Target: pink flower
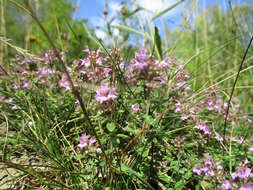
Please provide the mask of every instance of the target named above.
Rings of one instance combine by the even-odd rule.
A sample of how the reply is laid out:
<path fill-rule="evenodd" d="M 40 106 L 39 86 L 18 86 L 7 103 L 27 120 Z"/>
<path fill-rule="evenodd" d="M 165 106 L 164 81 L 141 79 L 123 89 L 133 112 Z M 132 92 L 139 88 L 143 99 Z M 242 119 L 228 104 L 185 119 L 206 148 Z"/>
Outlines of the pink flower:
<path fill-rule="evenodd" d="M 134 113 L 138 113 L 140 110 L 140 106 L 137 102 L 136 104 L 134 104 L 131 106 L 132 110 Z"/>
<path fill-rule="evenodd" d="M 209 100 L 207 104 L 208 104 L 207 110 L 208 109 L 210 111 L 214 109 L 213 101 L 211 100 Z"/>
<path fill-rule="evenodd" d="M 250 177 L 251 173 L 251 169 L 247 167 L 239 167 L 237 171 L 237 176 L 242 179 L 246 179 L 247 181 L 248 177 Z"/>
<path fill-rule="evenodd" d="M 59 86 L 63 88 L 65 88 L 65 90 L 70 90 L 71 88 L 71 86 L 68 80 L 66 75 L 65 74 L 61 77 L 63 78 L 59 81 Z"/>
<path fill-rule="evenodd" d="M 202 134 L 207 136 L 210 137 L 211 133 L 211 132 L 207 124 L 205 123 L 197 123 L 195 126 L 196 129 L 199 129 Z"/>
<path fill-rule="evenodd" d="M 181 105 L 180 101 L 179 103 L 178 101 L 175 105 L 175 109 L 174 112 L 176 113 L 181 111 L 180 107 Z"/>
<path fill-rule="evenodd" d="M 24 81 L 22 87 L 23 89 L 27 89 L 29 87 L 29 83 Z"/>
<path fill-rule="evenodd" d="M 242 144 L 244 139 L 242 138 L 244 137 L 240 137 L 239 139 L 236 137 L 232 137 L 232 141 L 238 143 L 238 144 Z"/>
<path fill-rule="evenodd" d="M 232 173 L 232 178 L 235 182 L 238 178 L 245 180 L 246 182 L 251 175 L 251 169 L 245 166 L 241 166 L 243 167 L 239 167 L 236 172 Z"/>
<path fill-rule="evenodd" d="M 216 163 L 215 165 L 217 170 L 222 170 L 222 167 L 220 163 Z"/>
<path fill-rule="evenodd" d="M 42 81 L 40 82 L 45 83 L 45 80 L 42 80 L 47 78 L 52 74 L 56 72 L 53 70 L 53 69 L 45 67 L 41 67 L 43 68 L 39 68 L 37 72 L 38 77 L 38 81 Z"/>
<path fill-rule="evenodd" d="M 132 84 L 136 84 L 138 80 L 145 80 L 148 88 L 157 88 L 162 86 L 168 79 L 166 71 L 170 68 L 169 59 L 170 58 L 166 58 L 162 61 L 154 60 L 152 56 L 150 56 L 145 48 L 141 48 L 136 54 L 135 58 L 131 60 L 129 65 L 128 68 L 128 77 Z"/>
<path fill-rule="evenodd" d="M 165 57 L 164 60 L 163 59 L 160 63 L 159 61 L 159 66 L 162 68 L 168 69 L 172 67 L 171 66 L 169 63 L 169 58 L 167 57 Z"/>
<path fill-rule="evenodd" d="M 186 114 L 182 114 L 181 117 L 182 122 L 183 121 L 187 120 L 188 116 Z"/>
<path fill-rule="evenodd" d="M 216 110 L 216 111 L 220 113 L 222 110 L 222 99 L 220 98 L 216 100 L 216 103 L 214 107 Z"/>
<path fill-rule="evenodd" d="M 202 169 L 200 165 L 198 164 L 194 166 L 193 171 L 195 173 L 198 175 L 201 175 L 202 171 Z"/>
<path fill-rule="evenodd" d="M 115 88 L 110 88 L 108 84 L 109 83 L 102 83 L 99 90 L 96 91 L 96 94 L 95 99 L 98 103 L 103 104 L 108 103 L 117 98 L 118 97 L 118 93 L 117 93 Z"/>
<path fill-rule="evenodd" d="M 95 144 L 96 140 L 94 138 L 90 138 L 89 141 L 89 145 Z"/>
<path fill-rule="evenodd" d="M 228 180 L 224 180 L 222 184 L 220 189 L 223 190 L 230 190 L 231 189 L 231 185 L 229 181 Z"/>
<path fill-rule="evenodd" d="M 216 133 L 215 139 L 220 142 L 224 141 L 223 140 L 223 138 L 220 134 Z"/>
<path fill-rule="evenodd" d="M 251 146 L 250 146 L 248 150 L 252 152 L 253 152 L 253 145 Z"/>
<path fill-rule="evenodd" d="M 87 146 L 95 144 L 96 140 L 94 138 L 90 137 L 87 135 L 85 134 L 87 133 L 83 133 L 80 140 L 79 144 L 77 146 L 81 149 L 85 148 Z"/>
<path fill-rule="evenodd" d="M 241 187 L 240 188 L 239 190 L 253 190 L 253 185 L 251 184 L 245 184 Z"/>
<path fill-rule="evenodd" d="M 82 149 L 88 145 L 88 137 L 85 132 L 84 134 L 83 132 L 83 136 L 82 134 L 79 144 L 77 146 Z"/>
<path fill-rule="evenodd" d="M 59 82 L 59 86 L 63 88 L 65 88 L 65 90 L 71 90 L 71 86 L 70 82 L 69 82 L 66 74 L 63 74 L 63 75 L 60 81 Z M 72 76 L 72 69 L 69 67 L 67 67 L 67 71 L 70 76 Z M 73 80 L 72 80 L 74 84 L 72 85 L 77 86 L 77 83 Z"/>

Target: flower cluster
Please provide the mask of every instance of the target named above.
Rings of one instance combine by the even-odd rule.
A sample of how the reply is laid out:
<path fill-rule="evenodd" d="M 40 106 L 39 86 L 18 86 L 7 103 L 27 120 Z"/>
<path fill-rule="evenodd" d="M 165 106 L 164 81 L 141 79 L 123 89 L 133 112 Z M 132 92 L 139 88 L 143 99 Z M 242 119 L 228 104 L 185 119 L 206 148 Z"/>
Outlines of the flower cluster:
<path fill-rule="evenodd" d="M 210 137 L 211 133 L 211 132 L 207 124 L 206 123 L 202 123 L 198 122 L 196 123 L 194 128 L 198 129 L 201 133 L 204 137 L 205 136 Z"/>
<path fill-rule="evenodd" d="M 237 171 L 232 173 L 232 180 L 224 180 L 221 186 L 221 190 L 229 190 L 233 189 L 233 187 L 238 189 L 239 187 L 239 190 L 251 190 L 253 189 L 253 185 L 248 183 L 251 178 L 252 181 L 253 177 L 253 174 L 250 168 L 249 168 L 245 165 L 237 168 Z M 243 185 L 240 185 L 241 184 Z"/>
<path fill-rule="evenodd" d="M 104 79 L 108 77 L 111 71 L 111 64 L 105 64 L 108 62 L 108 58 L 106 57 L 104 58 L 102 54 L 101 49 L 94 51 L 89 50 L 88 46 L 86 46 L 84 52 L 88 53 L 86 54 L 88 55 L 84 58 L 76 62 L 77 63 L 77 67 L 81 76 L 85 83 L 86 82 L 92 82 L 97 83 Z"/>
<path fill-rule="evenodd" d="M 117 93 L 115 88 L 111 87 L 110 88 L 108 83 L 102 83 L 100 87 L 96 92 L 95 99 L 99 104 L 103 105 L 107 105 L 111 103 L 112 101 L 118 97 L 118 93 Z"/>
<path fill-rule="evenodd" d="M 134 113 L 138 113 L 140 110 L 140 106 L 137 102 L 136 104 L 134 104 L 131 106 L 132 110 Z"/>
<path fill-rule="evenodd" d="M 193 171 L 195 173 L 198 175 L 200 175 L 204 174 L 204 176 L 209 176 L 214 177 L 216 175 L 215 172 L 215 171 L 219 171 L 222 170 L 222 166 L 218 163 L 214 163 L 214 162 L 210 156 L 206 156 L 206 159 L 204 160 L 202 164 L 198 164 L 194 166 Z"/>
<path fill-rule="evenodd" d="M 214 183 L 221 183 L 220 189 L 223 190 L 230 190 L 234 189 L 247 190 L 252 190 L 253 186 L 248 182 L 252 181 L 253 177 L 252 169 L 251 169 L 247 166 L 248 162 L 246 159 L 245 163 L 242 166 L 238 167 L 236 171 L 232 173 L 232 178 L 231 180 L 227 180 L 225 176 L 225 172 L 222 167 L 219 163 L 214 163 L 214 162 L 210 156 L 207 156 L 205 160 L 204 160 L 202 164 L 196 164 L 193 168 L 193 172 L 199 176 L 203 175 L 204 177 L 208 177 L 208 176 L 215 181 L 217 181 Z"/>
<path fill-rule="evenodd" d="M 57 62 L 57 58 L 54 51 L 50 50 L 44 53 L 39 53 L 37 56 L 33 57 L 29 57 L 21 58 L 21 56 L 16 56 L 17 67 L 15 67 L 14 71 L 17 77 L 13 82 L 16 89 L 20 87 L 23 89 L 28 89 L 31 85 L 32 81 L 38 84 L 39 85 L 45 85 L 43 86 L 49 85 L 51 89 L 55 86 L 52 82 L 57 73 L 55 63 Z M 60 54 L 63 61 L 65 56 L 64 52 L 61 52 Z M 34 76 L 37 76 L 37 80 L 34 80 Z"/>
<path fill-rule="evenodd" d="M 37 76 L 38 82 L 43 83 L 41 84 L 46 84 L 47 80 L 48 82 L 49 77 L 53 75 L 54 73 L 55 75 L 55 69 L 46 67 L 46 66 L 39 68 L 37 72 Z"/>
<path fill-rule="evenodd" d="M 132 84 L 136 84 L 139 80 L 144 80 L 146 81 L 146 85 L 150 88 L 155 88 L 159 87 L 164 84 L 167 80 L 167 76 L 166 71 L 171 67 L 169 62 L 169 58 L 167 57 L 163 60 L 161 61 L 155 60 L 149 55 L 148 54 L 146 49 L 143 48 L 139 50 L 134 59 L 132 59 L 128 67 L 127 76 L 130 81 Z"/>
<path fill-rule="evenodd" d="M 251 173 L 251 169 L 246 166 L 242 166 L 238 167 L 237 171 L 233 173 L 232 172 L 232 177 L 233 181 L 244 180 L 242 181 L 247 182 L 249 178 L 253 178 L 253 173 Z"/>
<path fill-rule="evenodd" d="M 79 144 L 77 146 L 81 149 L 82 149 L 88 146 L 93 145 L 96 143 L 96 140 L 85 133 L 83 133 L 80 140 Z"/>
<path fill-rule="evenodd" d="M 65 89 L 66 90 L 71 90 L 71 85 L 66 74 L 64 73 L 62 76 L 61 80 L 59 80 L 59 85 L 60 87 Z M 67 67 L 67 71 L 71 78 L 74 86 L 77 86 L 77 82 L 74 80 L 73 79 L 72 69 L 69 67 Z"/>

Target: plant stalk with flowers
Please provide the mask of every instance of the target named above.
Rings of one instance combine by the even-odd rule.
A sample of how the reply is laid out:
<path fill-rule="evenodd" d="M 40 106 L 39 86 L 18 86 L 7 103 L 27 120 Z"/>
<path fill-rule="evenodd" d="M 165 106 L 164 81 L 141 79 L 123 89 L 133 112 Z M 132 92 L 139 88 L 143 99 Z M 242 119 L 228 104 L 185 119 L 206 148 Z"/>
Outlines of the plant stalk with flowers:
<path fill-rule="evenodd" d="M 0 81 L 1 119 L 6 127 L 0 146 L 4 152 L 0 160 L 4 169 L 11 168 L 15 170 L 19 176 L 14 176 L 12 189 L 28 188 L 69 189 L 192 189 L 251 190 L 253 181 L 252 158 L 252 123 L 250 115 L 246 114 L 240 104 L 239 98 L 231 96 L 228 104 L 227 95 L 220 86 L 215 83 L 207 87 L 196 89 L 194 83 L 194 73 L 190 72 L 189 65 L 179 60 L 167 51 L 162 52 L 161 40 L 156 27 L 151 50 L 148 46 L 129 48 L 127 53 L 115 47 L 107 49 L 101 41 L 97 42 L 102 48 L 92 48 L 86 44 L 79 56 L 70 57 L 68 51 L 59 50 L 38 18 L 29 2 L 25 1 L 27 7 L 21 7 L 29 13 L 43 32 L 50 44 L 52 49 L 33 56 L 17 56 L 9 62 L 11 68 L 5 81 Z M 223 136 L 224 121 L 226 121 L 227 133 Z"/>

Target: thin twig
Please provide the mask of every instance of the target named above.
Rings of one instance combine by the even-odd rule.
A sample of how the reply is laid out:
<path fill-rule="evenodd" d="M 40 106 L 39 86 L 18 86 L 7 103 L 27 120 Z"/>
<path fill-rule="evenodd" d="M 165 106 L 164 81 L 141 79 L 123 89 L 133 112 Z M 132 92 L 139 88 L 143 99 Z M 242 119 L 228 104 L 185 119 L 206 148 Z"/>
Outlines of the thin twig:
<path fill-rule="evenodd" d="M 63 60 L 62 60 L 59 52 L 54 44 L 54 43 L 46 30 L 42 24 L 39 20 L 29 3 L 28 0 L 24 0 L 25 3 L 27 8 L 28 12 L 32 17 L 38 25 L 41 30 L 42 30 L 48 41 L 52 47 L 52 48 L 55 53 L 55 54 L 59 61 L 62 65 L 64 71 L 71 86 L 71 88 L 73 93 L 76 97 L 86 118 L 89 126 L 92 130 L 95 137 L 97 141 L 106 160 L 107 160 L 107 157 L 101 142 L 96 131 L 96 130 L 91 121 L 90 118 L 80 94 L 76 87 L 75 87 L 70 75 L 68 71 L 67 72 L 67 67 Z"/>
<path fill-rule="evenodd" d="M 227 122 L 229 110 L 232 98 L 236 84 L 239 77 L 239 75 L 242 69 L 243 64 L 247 55 L 249 49 L 253 40 L 253 36 L 252 36 L 249 43 L 247 48 L 244 54 L 242 61 L 241 61 L 239 69 L 237 73 L 236 78 L 233 85 L 229 100 L 228 102 L 228 106 L 226 110 L 226 113 L 224 125 L 223 138 L 225 139 L 226 132 Z M 225 141 L 224 142 L 225 144 Z"/>

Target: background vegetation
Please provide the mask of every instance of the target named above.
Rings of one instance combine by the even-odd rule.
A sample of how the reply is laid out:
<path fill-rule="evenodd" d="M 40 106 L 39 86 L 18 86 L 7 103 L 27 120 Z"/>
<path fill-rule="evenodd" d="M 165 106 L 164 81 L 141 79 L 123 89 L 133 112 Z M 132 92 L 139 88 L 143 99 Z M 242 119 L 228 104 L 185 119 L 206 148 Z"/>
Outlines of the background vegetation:
<path fill-rule="evenodd" d="M 232 175 L 241 167 L 252 169 L 252 149 L 253 85 L 253 48 L 250 46 L 234 91 L 226 132 L 228 141 L 223 143 L 216 140 L 214 135 L 209 138 L 195 130 L 197 122 L 205 120 L 211 130 L 223 136 L 225 117 L 225 113 L 211 112 L 208 107 L 196 114 L 197 119 L 193 117 L 184 121 L 183 110 L 188 113 L 191 108 L 197 109 L 201 100 L 208 102 L 210 97 L 216 102 L 220 97 L 223 103 L 228 102 L 239 67 L 253 33 L 253 9 L 252 2 L 232 6 L 228 0 L 228 10 L 223 10 L 217 5 L 202 8 L 197 0 L 177 1 L 175 5 L 144 18 L 140 17 L 146 10 L 128 1 L 122 1 L 122 7 L 118 14 L 109 20 L 106 5 L 104 12 L 105 28 L 101 28 L 106 34 L 106 38 L 101 40 L 96 37 L 96 29 L 91 27 L 88 20 L 75 20 L 77 8 L 75 1 L 53 0 L 35 1 L 1 0 L 0 57 L 0 166 L 0 189 L 34 189 L 38 188 L 53 189 L 187 189 L 220 189 L 227 179 L 232 187 L 226 189 L 238 189 L 245 184 L 252 184 L 252 174 L 242 181 L 232 182 Z M 119 69 L 122 62 L 129 66 L 141 47 L 146 47 L 149 55 L 153 55 L 152 59 L 162 61 L 168 57 L 176 57 L 178 61 L 189 73 L 190 78 L 185 81 L 190 87 L 189 96 L 183 96 L 188 90 L 174 90 L 178 82 L 176 77 L 180 67 L 173 66 L 169 74 L 168 86 L 147 92 L 147 81 L 140 79 L 134 88 L 123 73 L 128 71 Z M 114 74 L 97 81 L 82 78 L 80 65 L 91 51 L 83 51 L 86 45 L 92 50 L 101 50 L 105 66 L 115 70 Z M 80 107 L 81 103 L 77 101 L 77 94 L 65 89 L 72 87 L 66 81 L 62 87 L 59 82 L 66 77 L 65 69 L 45 34 L 31 15 L 31 8 L 35 13 L 40 23 L 45 29 L 62 57 L 63 63 L 73 71 L 69 73 L 73 81 L 77 81 L 77 88 L 87 110 L 87 115 Z M 99 88 L 102 80 L 117 88 L 118 96 L 117 101 L 113 101 L 111 107 L 100 107 L 93 99 Z M 223 171 L 215 171 L 215 178 L 208 174 L 197 175 L 193 170 L 194 166 L 203 164 L 208 158 L 212 164 L 221 163 Z M 182 18 L 178 27 L 173 29 L 167 27 L 165 14 L 183 3 Z M 42 67 L 47 57 L 51 68 L 55 69 L 52 78 L 46 78 L 46 84 L 39 83 L 38 69 Z M 96 144 L 83 149 L 77 147 L 83 132 L 96 139 Z M 142 111 L 134 113 L 131 107 L 134 103 L 140 105 Z M 175 110 L 179 101 L 185 108 L 178 113 Z M 23 65 L 28 63 L 29 67 L 24 70 L 30 73 L 23 77 Z M 119 31 L 119 35 L 114 35 L 115 28 Z M 56 86 L 52 90 L 51 83 Z"/>

